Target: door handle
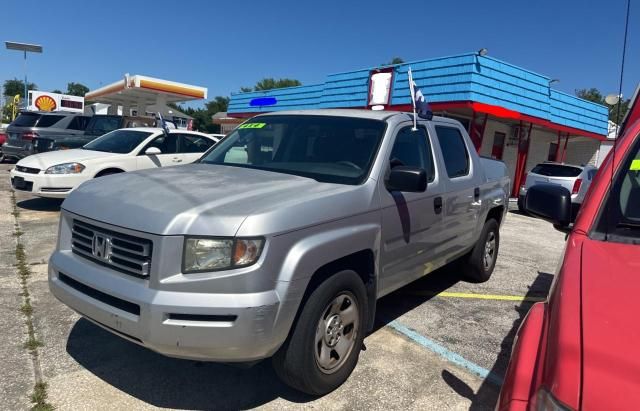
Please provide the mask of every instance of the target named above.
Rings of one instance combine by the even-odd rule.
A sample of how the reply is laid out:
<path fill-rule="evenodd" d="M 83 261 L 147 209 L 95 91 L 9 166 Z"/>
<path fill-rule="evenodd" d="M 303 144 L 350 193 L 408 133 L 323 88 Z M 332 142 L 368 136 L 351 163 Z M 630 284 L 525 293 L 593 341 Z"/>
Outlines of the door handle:
<path fill-rule="evenodd" d="M 436 214 L 440 214 L 442 211 L 443 206 L 443 202 L 442 197 L 437 197 L 435 198 L 434 199 L 434 210 Z"/>
<path fill-rule="evenodd" d="M 476 201 L 477 202 L 480 198 L 480 191 L 479 187 L 476 187 L 474 190 L 474 201 Z"/>
<path fill-rule="evenodd" d="M 173 162 L 182 162 L 182 159 L 178 158 L 173 158 Z"/>

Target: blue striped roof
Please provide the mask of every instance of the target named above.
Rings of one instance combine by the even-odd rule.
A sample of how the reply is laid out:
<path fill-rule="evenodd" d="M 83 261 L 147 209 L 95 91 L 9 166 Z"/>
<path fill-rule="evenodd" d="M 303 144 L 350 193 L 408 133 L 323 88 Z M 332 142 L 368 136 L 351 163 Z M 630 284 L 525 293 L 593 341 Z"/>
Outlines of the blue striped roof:
<path fill-rule="evenodd" d="M 414 80 L 429 102 L 473 101 L 498 106 L 543 119 L 562 125 L 603 135 L 607 135 L 608 119 L 608 108 L 550 88 L 550 78 L 491 57 L 469 53 L 460 55 L 410 62 L 393 66 L 394 72 L 391 99 L 391 105 L 411 104 L 407 76 L 407 71 L 411 66 Z M 264 91 L 232 94 L 228 110 L 230 114 L 265 112 L 299 109 L 366 107 L 369 87 L 369 76 L 374 67 L 328 75 L 324 83 Z M 248 104 L 252 99 L 266 96 L 275 97 L 278 104 L 264 107 L 253 107 Z"/>

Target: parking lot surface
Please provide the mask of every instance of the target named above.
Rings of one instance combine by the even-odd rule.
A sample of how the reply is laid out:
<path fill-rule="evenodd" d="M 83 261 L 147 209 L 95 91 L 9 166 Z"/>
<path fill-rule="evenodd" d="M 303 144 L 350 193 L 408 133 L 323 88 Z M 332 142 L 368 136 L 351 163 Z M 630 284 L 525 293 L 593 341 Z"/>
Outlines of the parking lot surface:
<path fill-rule="evenodd" d="M 291 390 L 278 381 L 268 360 L 248 369 L 216 364 L 166 358 L 113 335 L 87 321 L 60 303 L 49 293 L 47 283 L 47 259 L 55 247 L 60 201 L 41 199 L 19 192 L 12 196 L 8 171 L 14 166 L 3 163 L 0 168 L 0 324 L 2 328 L 0 350 L 0 403 L 3 409 L 29 409 L 36 379 L 41 377 L 47 385 L 47 402 L 58 409 L 248 409 L 420 409 L 493 409 L 506 368 L 515 331 L 532 303 L 546 297 L 564 244 L 564 235 L 554 230 L 550 224 L 511 211 L 501 231 L 500 253 L 492 280 L 482 284 L 466 283 L 454 267 L 442 269 L 383 298 L 378 304 L 376 330 L 365 339 L 366 348 L 353 374 L 343 386 L 322 398 L 311 398 Z M 30 274 L 27 283 L 32 305 L 35 335 L 42 344 L 35 359 L 24 346 L 28 333 L 23 309 L 24 297 L 16 264 L 16 246 L 18 242 L 23 245 Z"/>

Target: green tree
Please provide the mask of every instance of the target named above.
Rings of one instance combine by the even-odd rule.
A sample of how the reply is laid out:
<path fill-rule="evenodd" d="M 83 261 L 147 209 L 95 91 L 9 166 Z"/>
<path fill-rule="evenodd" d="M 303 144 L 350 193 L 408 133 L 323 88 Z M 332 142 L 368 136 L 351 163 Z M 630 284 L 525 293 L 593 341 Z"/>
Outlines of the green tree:
<path fill-rule="evenodd" d="M 204 108 L 195 109 L 191 107 L 184 107 L 180 105 L 169 103 L 168 106 L 184 113 L 192 117 L 193 117 L 193 129 L 199 131 L 209 133 L 220 133 L 220 126 L 213 123 L 211 118 L 215 113 L 227 111 L 229 101 L 229 97 L 221 96 L 216 96 L 215 98 L 205 103 Z"/>
<path fill-rule="evenodd" d="M 280 79 L 268 78 L 264 78 L 256 83 L 254 87 L 254 91 L 261 91 L 281 88 L 299 86 L 303 84 L 295 79 L 284 78 Z"/>
<path fill-rule="evenodd" d="M 395 65 L 404 63 L 404 61 L 402 58 L 398 57 L 394 57 L 391 61 L 387 63 L 384 63 L 381 65 L 386 66 Z"/>
<path fill-rule="evenodd" d="M 617 104 L 611 106 L 606 103 L 605 98 L 597 88 L 592 88 L 588 89 L 579 89 L 575 90 L 576 96 L 589 101 L 603 105 L 609 108 L 609 120 L 617 124 L 623 119 L 629 108 L 630 103 L 630 99 L 626 99 L 621 98 Z M 617 113 L 619 108 L 619 114 Z"/>
<path fill-rule="evenodd" d="M 54 89 L 52 92 L 52 93 L 63 94 L 63 93 L 62 91 L 58 89 Z"/>
<path fill-rule="evenodd" d="M 87 92 L 89 92 L 89 88 L 86 86 L 80 83 L 70 82 L 67 86 L 67 90 L 66 94 L 84 97 Z"/>
<path fill-rule="evenodd" d="M 252 92 L 253 90 L 253 88 L 249 87 L 242 87 L 241 86 L 240 91 L 244 93 L 247 92 Z"/>
<path fill-rule="evenodd" d="M 5 80 L 4 84 L 4 88 L 3 95 L 6 97 L 12 97 L 19 94 L 21 98 L 24 98 L 24 81 L 15 78 L 11 80 Z M 37 90 L 37 85 L 33 83 L 28 83 L 28 90 Z"/>

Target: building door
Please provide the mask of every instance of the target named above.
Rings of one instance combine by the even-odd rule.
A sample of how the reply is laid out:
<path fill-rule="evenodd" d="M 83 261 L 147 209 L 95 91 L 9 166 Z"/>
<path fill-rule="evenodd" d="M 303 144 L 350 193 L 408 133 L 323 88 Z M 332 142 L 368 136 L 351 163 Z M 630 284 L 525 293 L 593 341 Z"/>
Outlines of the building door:
<path fill-rule="evenodd" d="M 491 158 L 498 160 L 502 160 L 503 156 L 506 134 L 501 132 L 495 132 L 494 137 Z"/>

